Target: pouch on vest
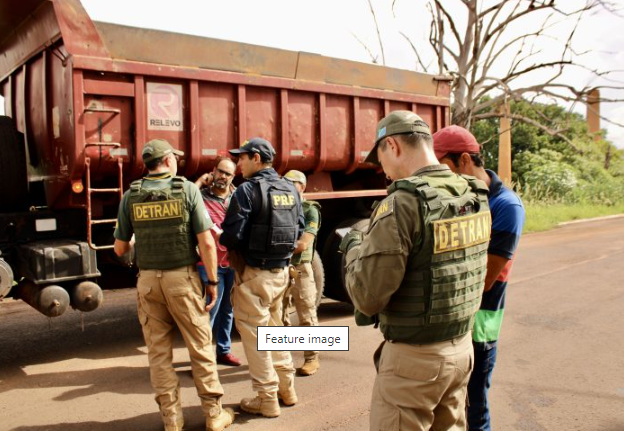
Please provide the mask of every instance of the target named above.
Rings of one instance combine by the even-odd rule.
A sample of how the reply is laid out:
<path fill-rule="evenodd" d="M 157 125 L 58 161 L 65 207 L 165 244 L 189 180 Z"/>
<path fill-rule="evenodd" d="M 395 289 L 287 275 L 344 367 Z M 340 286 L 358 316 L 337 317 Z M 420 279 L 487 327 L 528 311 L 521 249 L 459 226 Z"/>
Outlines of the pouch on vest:
<path fill-rule="evenodd" d="M 287 259 L 292 255 L 297 239 L 299 227 L 298 225 L 299 217 L 297 196 L 289 182 L 280 179 L 270 183 L 263 179 L 257 179 L 261 192 L 262 204 L 259 216 L 255 223 L 251 227 L 251 236 L 249 246 L 250 251 L 257 252 L 259 257 L 274 259 Z"/>

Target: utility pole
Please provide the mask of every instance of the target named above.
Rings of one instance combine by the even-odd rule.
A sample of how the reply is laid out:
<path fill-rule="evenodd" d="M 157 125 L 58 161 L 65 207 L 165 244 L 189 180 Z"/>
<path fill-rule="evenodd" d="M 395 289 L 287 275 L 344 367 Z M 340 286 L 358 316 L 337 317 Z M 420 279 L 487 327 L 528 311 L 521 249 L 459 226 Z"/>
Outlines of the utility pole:
<path fill-rule="evenodd" d="M 505 101 L 499 108 L 500 118 L 499 141 L 498 173 L 498 174 L 502 181 L 507 187 L 511 187 L 512 178 L 511 153 L 511 124 L 509 116 L 510 110 L 509 102 Z"/>
<path fill-rule="evenodd" d="M 590 134 L 594 133 L 594 141 L 597 141 L 601 139 L 600 128 L 600 93 L 599 89 L 593 88 L 589 93 L 587 97 L 587 118 L 588 130 Z"/>

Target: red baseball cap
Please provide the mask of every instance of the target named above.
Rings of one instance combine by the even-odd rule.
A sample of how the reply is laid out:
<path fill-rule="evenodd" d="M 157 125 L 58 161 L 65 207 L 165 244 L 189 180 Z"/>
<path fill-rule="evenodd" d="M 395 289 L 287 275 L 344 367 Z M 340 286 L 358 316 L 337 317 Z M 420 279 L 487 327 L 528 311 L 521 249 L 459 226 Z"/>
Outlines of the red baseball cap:
<path fill-rule="evenodd" d="M 465 153 L 475 154 L 480 152 L 481 147 L 471 132 L 464 128 L 456 125 L 451 125 L 440 130 L 433 135 L 434 151 L 437 158 L 440 159 L 449 153 Z"/>

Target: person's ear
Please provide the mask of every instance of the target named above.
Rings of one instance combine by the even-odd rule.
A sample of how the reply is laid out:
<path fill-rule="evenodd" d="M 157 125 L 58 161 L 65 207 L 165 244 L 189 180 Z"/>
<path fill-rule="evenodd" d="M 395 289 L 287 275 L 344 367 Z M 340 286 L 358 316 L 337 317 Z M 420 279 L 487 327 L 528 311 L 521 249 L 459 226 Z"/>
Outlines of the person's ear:
<path fill-rule="evenodd" d="M 462 168 L 469 168 L 470 164 L 471 164 L 472 160 L 469 154 L 465 152 L 461 154 L 460 159 L 460 163 Z"/>
<path fill-rule="evenodd" d="M 390 146 L 393 154 L 394 155 L 398 157 L 402 155 L 402 149 L 397 139 L 393 137 L 388 137 L 389 141 L 388 146 Z"/>

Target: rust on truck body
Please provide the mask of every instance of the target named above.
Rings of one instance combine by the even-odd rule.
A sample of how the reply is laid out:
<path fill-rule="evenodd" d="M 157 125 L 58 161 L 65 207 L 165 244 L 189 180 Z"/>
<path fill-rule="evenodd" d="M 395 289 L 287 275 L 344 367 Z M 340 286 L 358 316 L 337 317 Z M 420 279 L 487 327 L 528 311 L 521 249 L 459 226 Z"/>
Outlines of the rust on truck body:
<path fill-rule="evenodd" d="M 90 160 L 91 176 L 96 180 L 116 177 L 119 159 L 123 160 L 125 181 L 140 177 L 144 170 L 140 155 L 142 143 L 154 138 L 164 138 L 186 153 L 179 172 L 188 177 L 210 170 L 216 159 L 251 136 L 261 136 L 272 142 L 278 151 L 276 164 L 277 170 L 297 169 L 307 173 L 336 172 L 350 173 L 371 167 L 363 162 L 372 145 L 377 121 L 390 111 L 397 109 L 414 110 L 435 130 L 449 124 L 449 89 L 447 81 L 433 76 L 317 55 L 214 39 L 91 21 L 78 0 L 29 2 L 35 10 L 25 17 L 25 9 L 8 8 L 6 1 L 1 9 L 24 19 L 0 40 L 0 49 L 5 55 L 0 61 L 0 91 L 5 97 L 6 114 L 16 119 L 18 130 L 25 133 L 30 162 L 29 179 L 45 181 L 48 205 L 55 208 L 78 207 L 86 203 L 70 189 L 71 181 L 82 180 L 85 173 L 85 158 Z M 337 189 L 327 183 L 322 186 L 309 186 L 310 191 L 332 192 Z M 342 198 L 349 194 L 336 192 L 334 197 L 325 193 L 322 198 Z"/>
<path fill-rule="evenodd" d="M 3 172 L 0 196 L 13 194 L 10 201 L 0 202 L 0 225 L 6 229 L 0 236 L 1 266 L 24 276 L 36 295 L 52 292 L 39 286 L 51 277 L 72 287 L 77 280 L 91 280 L 98 276 L 95 251 L 100 250 L 97 262 L 126 264 L 132 257 L 116 258 L 112 252 L 113 230 L 120 199 L 130 182 L 146 172 L 141 157 L 142 145 L 155 137 L 165 139 L 185 153 L 177 172 L 191 179 L 212 169 L 216 160 L 255 135 L 269 139 L 277 151 L 275 166 L 279 174 L 294 168 L 307 173 L 307 198 L 322 203 L 324 224 L 316 244 L 328 280 L 324 295 L 347 302 L 348 294 L 340 291 L 344 282 L 344 260 L 338 249 L 342 238 L 337 229 L 366 227 L 374 200 L 386 195 L 386 180 L 380 169 L 364 162 L 373 145 L 378 121 L 394 109 L 412 110 L 436 131 L 449 124 L 449 78 L 299 52 L 228 41 L 92 21 L 78 0 L 0 0 L 0 94 L 5 97 L 5 113 L 10 119 L 2 118 L 0 138 L 10 138 L 0 145 L 0 157 L 27 163 L 27 168 L 15 165 L 16 173 Z M 53 246 L 70 257 L 48 269 L 50 255 L 39 246 Z M 90 310 L 91 306 L 73 302 L 81 310 Z"/>

